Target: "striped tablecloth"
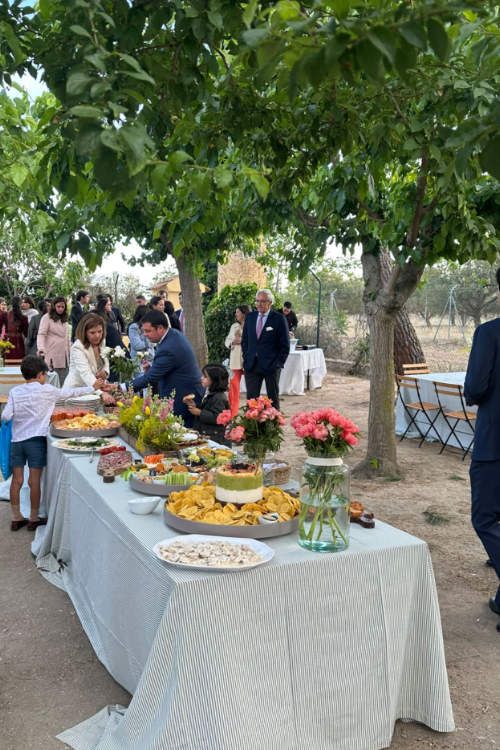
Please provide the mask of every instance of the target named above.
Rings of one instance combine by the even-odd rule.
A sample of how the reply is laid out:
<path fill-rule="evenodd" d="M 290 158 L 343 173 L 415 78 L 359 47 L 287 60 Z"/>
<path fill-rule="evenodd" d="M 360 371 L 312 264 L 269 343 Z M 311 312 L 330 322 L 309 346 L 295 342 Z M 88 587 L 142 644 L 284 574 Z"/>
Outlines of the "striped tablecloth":
<path fill-rule="evenodd" d="M 353 525 L 350 549 L 340 554 L 313 554 L 299 548 L 294 535 L 269 542 L 276 552 L 273 562 L 250 571 L 234 573 L 182 571 L 160 562 L 150 551 L 155 542 L 176 534 L 163 525 L 160 508 L 151 516 L 134 516 L 127 511 L 127 499 L 136 495 L 122 479 L 105 486 L 87 457 L 65 457 L 64 488 L 52 497 L 47 528 L 36 564 L 46 576 L 66 589 L 97 655 L 116 680 L 134 695 L 127 710 L 106 710 L 58 737 L 77 750 L 356 750 L 373 750 L 390 746 L 394 723 L 398 718 L 413 719 L 444 733 L 454 728 L 444 655 L 439 611 L 429 551 L 424 542 L 381 522 L 371 531 Z"/>

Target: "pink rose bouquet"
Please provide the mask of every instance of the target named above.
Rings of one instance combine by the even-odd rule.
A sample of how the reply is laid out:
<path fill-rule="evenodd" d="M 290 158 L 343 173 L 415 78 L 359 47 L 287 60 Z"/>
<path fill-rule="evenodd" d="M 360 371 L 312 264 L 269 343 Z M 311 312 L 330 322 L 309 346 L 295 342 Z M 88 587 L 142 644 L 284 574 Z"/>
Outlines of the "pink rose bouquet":
<path fill-rule="evenodd" d="M 233 419 L 230 410 L 226 410 L 220 413 L 217 418 L 217 423 L 226 426 L 225 434 L 227 438 L 233 442 L 244 446 L 245 451 L 249 458 L 258 464 L 262 463 L 267 451 L 278 451 L 283 439 L 283 427 L 285 419 L 281 412 L 272 406 L 271 400 L 266 396 L 261 396 L 255 399 L 249 399 Z"/>
<path fill-rule="evenodd" d="M 301 438 L 308 455 L 322 457 L 342 457 L 359 442 L 359 428 L 350 420 L 340 414 L 332 408 L 324 408 L 311 412 L 302 412 L 295 415 L 291 420 L 291 424 L 297 436 Z"/>

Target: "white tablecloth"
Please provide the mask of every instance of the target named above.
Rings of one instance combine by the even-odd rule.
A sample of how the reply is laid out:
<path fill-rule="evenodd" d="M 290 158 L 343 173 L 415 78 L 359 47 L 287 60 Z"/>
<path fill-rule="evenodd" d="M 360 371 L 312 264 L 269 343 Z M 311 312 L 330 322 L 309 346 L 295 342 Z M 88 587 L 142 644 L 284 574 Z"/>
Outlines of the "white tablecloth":
<path fill-rule="evenodd" d="M 0 395 L 8 395 L 9 392 L 17 383 L 2 383 L 1 377 L 19 376 L 19 385 L 25 382 L 23 378 L 22 378 L 20 366 L 7 366 L 0 368 Z M 47 382 L 57 387 L 60 387 L 59 375 L 54 371 L 48 373 Z"/>
<path fill-rule="evenodd" d="M 37 564 L 47 577 L 65 587 L 99 659 L 119 683 L 134 694 L 126 712 L 104 711 L 58 737 L 78 750 L 328 750 L 374 750 L 390 746 L 394 723 L 399 718 L 414 719 L 442 732 L 454 729 L 447 679 L 438 606 L 430 556 L 425 542 L 379 522 L 373 531 L 353 525 L 351 547 L 342 554 L 316 554 L 300 549 L 294 535 L 269 542 L 277 554 L 271 563 L 250 571 L 234 573 L 184 571 L 166 565 L 151 554 L 153 543 L 177 533 L 164 526 L 160 508 L 151 516 L 134 516 L 127 511 L 127 499 L 136 495 L 121 478 L 105 486 L 87 457 L 65 457 L 64 481 L 51 498 L 49 520 Z"/>
<path fill-rule="evenodd" d="M 280 375 L 279 390 L 280 395 L 304 395 L 306 388 L 315 389 L 321 387 L 323 380 L 327 373 L 326 363 L 323 350 L 319 348 L 308 350 L 302 350 L 291 352 L 288 356 Z M 241 382 L 240 391 L 246 392 L 245 380 L 243 376 Z M 265 393 L 265 385 L 263 384 L 262 392 Z"/>
<path fill-rule="evenodd" d="M 420 393 L 422 401 L 438 404 L 434 386 L 434 381 L 464 386 L 465 372 L 446 372 L 444 373 L 433 373 L 415 376 L 418 380 Z M 410 421 L 399 397 L 396 404 L 396 434 L 403 435 Z M 459 435 L 463 446 L 467 449 L 473 438 L 473 432 L 466 422 L 460 421 L 455 430 Z M 444 441 L 450 434 L 450 430 L 444 417 L 440 414 L 434 425 Z M 449 396 L 440 396 L 443 405 L 451 410 L 461 410 L 460 399 Z M 415 389 L 403 389 L 403 397 L 406 402 L 418 402 L 417 394 Z M 429 427 L 429 422 L 421 412 L 415 419 L 424 435 Z M 427 437 L 428 441 L 436 441 L 440 439 L 433 428 Z M 420 437 L 418 432 L 413 425 L 405 437 Z M 447 444 L 457 447 L 461 447 L 453 435 Z M 466 409 L 476 413 L 477 407 L 471 406 Z M 431 414 L 431 419 L 435 416 L 435 412 Z"/>

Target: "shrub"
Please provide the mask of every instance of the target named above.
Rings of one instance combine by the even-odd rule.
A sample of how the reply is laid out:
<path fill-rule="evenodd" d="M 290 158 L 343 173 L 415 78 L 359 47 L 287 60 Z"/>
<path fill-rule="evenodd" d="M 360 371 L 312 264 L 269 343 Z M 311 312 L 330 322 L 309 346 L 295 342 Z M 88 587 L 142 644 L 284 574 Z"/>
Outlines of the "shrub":
<path fill-rule="evenodd" d="M 256 283 L 250 282 L 225 287 L 212 298 L 205 313 L 205 326 L 209 355 L 209 361 L 216 362 L 221 362 L 229 357 L 229 350 L 225 347 L 224 342 L 232 324 L 235 320 L 235 310 L 238 305 L 247 304 L 253 309 L 256 294 L 258 287 Z M 274 309 L 281 310 L 282 300 L 275 295 Z"/>

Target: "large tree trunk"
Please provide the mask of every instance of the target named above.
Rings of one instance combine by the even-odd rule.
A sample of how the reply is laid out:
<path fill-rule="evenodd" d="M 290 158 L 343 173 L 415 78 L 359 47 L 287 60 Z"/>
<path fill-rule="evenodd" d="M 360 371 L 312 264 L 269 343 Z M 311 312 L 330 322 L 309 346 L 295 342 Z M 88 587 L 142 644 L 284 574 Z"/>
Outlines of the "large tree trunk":
<path fill-rule="evenodd" d="M 184 256 L 180 256 L 175 259 L 179 274 L 180 284 L 182 292 L 182 305 L 184 313 L 184 331 L 193 348 L 199 364 L 201 368 L 208 362 L 208 351 L 206 337 L 199 282 L 188 259 Z"/>
<path fill-rule="evenodd" d="M 426 361 L 422 348 L 415 330 L 409 318 L 406 308 L 403 306 L 396 316 L 394 328 L 394 369 L 396 374 L 403 374 L 402 364 L 407 364 L 420 363 Z M 383 284 L 388 284 L 393 270 L 393 263 L 390 254 L 386 249 L 380 252 L 380 270 L 381 280 Z"/>
<path fill-rule="evenodd" d="M 422 273 L 422 269 L 409 262 L 403 266 L 395 266 L 388 276 L 387 269 L 387 258 L 383 258 L 383 253 L 377 254 L 364 252 L 361 257 L 365 287 L 363 298 L 368 321 L 370 336 L 370 399 L 368 425 L 368 443 L 365 459 L 354 468 L 355 475 L 364 477 L 383 476 L 399 476 L 400 472 L 397 462 L 394 403 L 395 386 L 394 381 L 394 344 L 395 322 L 405 303 L 416 287 Z"/>
<path fill-rule="evenodd" d="M 368 443 L 365 459 L 355 467 L 354 473 L 359 476 L 398 476 L 400 472 L 397 462 L 395 430 L 394 395 L 394 376 L 393 363 L 395 314 L 387 314 L 383 308 L 375 304 L 367 305 L 368 322 L 370 337 L 370 396 L 368 426 Z"/>
<path fill-rule="evenodd" d="M 425 362 L 425 356 L 417 335 L 415 330 L 410 320 L 405 307 L 403 307 L 397 316 L 395 321 L 394 336 L 394 369 L 397 374 L 403 374 L 402 364 L 408 364 Z"/>

